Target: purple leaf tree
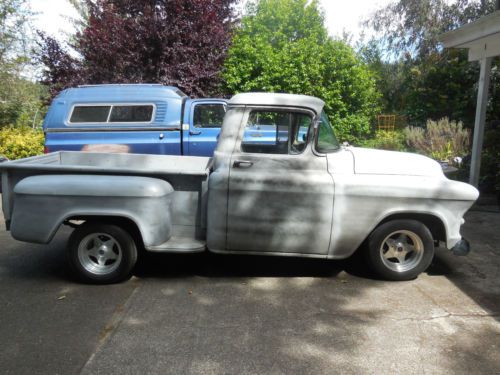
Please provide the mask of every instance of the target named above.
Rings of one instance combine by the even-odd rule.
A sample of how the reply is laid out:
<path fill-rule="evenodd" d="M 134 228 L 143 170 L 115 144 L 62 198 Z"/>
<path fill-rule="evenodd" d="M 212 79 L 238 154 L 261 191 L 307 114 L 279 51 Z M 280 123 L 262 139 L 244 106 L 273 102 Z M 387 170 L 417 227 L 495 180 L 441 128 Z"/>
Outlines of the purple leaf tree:
<path fill-rule="evenodd" d="M 231 38 L 231 32 L 234 22 L 234 4 L 237 0 L 86 0 L 88 11 L 88 19 L 81 31 L 77 33 L 71 46 L 80 58 L 73 57 L 54 39 L 44 35 L 40 38 L 40 60 L 45 68 L 43 82 L 50 86 L 53 95 L 65 88 L 80 84 L 119 83 L 159 83 L 176 86 L 188 94 L 194 96 L 206 96 L 219 93 L 220 73 Z"/>

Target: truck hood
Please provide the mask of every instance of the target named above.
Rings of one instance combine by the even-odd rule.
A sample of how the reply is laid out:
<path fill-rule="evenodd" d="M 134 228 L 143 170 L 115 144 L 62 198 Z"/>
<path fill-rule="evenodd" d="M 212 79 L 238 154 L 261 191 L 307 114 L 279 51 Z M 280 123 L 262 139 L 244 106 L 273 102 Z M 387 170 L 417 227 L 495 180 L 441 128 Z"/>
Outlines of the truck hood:
<path fill-rule="evenodd" d="M 354 160 L 354 173 L 359 174 L 399 175 L 418 176 L 445 177 L 439 163 L 427 157 L 418 154 L 370 149 L 363 148 L 349 147 L 349 151 L 353 154 Z"/>

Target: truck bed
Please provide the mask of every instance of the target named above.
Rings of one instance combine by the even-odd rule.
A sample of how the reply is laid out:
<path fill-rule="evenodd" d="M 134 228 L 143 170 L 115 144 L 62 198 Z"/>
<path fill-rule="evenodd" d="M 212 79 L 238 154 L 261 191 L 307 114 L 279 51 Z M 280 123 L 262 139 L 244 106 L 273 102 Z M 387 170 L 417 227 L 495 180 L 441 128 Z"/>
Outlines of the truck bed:
<path fill-rule="evenodd" d="M 164 155 L 94 153 L 67 151 L 61 151 L 39 156 L 37 156 L 4 163 L 0 164 L 0 170 L 23 170 L 52 171 L 55 173 L 66 171 L 73 173 L 78 172 L 98 173 L 141 174 L 156 175 L 154 174 L 169 175 L 186 175 L 204 177 L 208 176 L 212 158 L 206 157 L 176 156 Z"/>
<path fill-rule="evenodd" d="M 94 153 L 66 151 L 61 151 L 44 155 L 6 162 L 0 164 L 2 188 L 2 201 L 5 220 L 9 222 L 13 201 L 13 190 L 15 185 L 24 178 L 35 175 L 44 175 L 61 174 L 72 175 L 77 174 L 102 175 L 143 176 L 163 179 L 170 183 L 176 192 L 176 202 L 174 206 L 179 226 L 197 226 L 204 225 L 198 221 L 205 204 L 201 204 L 206 188 L 206 181 L 210 171 L 212 159 L 208 157 L 198 157 L 159 155 Z M 184 204 L 187 200 L 191 204 Z"/>

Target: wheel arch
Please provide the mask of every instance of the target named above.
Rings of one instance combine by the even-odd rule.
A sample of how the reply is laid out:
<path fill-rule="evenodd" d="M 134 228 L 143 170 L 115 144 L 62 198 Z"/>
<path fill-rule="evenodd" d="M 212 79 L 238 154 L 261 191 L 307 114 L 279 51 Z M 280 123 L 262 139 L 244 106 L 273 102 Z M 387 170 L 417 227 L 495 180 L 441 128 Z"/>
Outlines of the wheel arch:
<path fill-rule="evenodd" d="M 373 231 L 381 225 L 387 222 L 395 220 L 414 220 L 420 222 L 426 226 L 430 231 L 435 241 L 446 241 L 446 228 L 443 220 L 436 215 L 428 213 L 406 212 L 399 213 L 394 213 L 387 216 L 380 221 L 370 233 L 367 237 L 368 238 Z"/>
<path fill-rule="evenodd" d="M 136 243 L 137 246 L 144 247 L 143 236 L 140 229 L 139 225 L 131 218 L 127 216 L 123 215 L 87 215 L 75 214 L 69 216 L 62 221 L 61 225 L 64 224 L 74 227 L 80 225 L 72 223 L 73 221 L 96 222 L 116 225 L 126 230 L 132 237 Z"/>

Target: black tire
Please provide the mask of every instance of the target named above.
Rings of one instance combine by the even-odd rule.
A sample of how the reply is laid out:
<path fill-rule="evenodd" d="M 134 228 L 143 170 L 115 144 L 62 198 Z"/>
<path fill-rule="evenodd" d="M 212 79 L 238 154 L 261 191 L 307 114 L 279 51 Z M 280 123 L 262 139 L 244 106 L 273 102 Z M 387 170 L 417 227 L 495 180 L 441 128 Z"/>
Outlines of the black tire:
<path fill-rule="evenodd" d="M 419 274 L 426 270 L 431 263 L 434 256 L 434 241 L 430 230 L 421 222 L 414 220 L 394 220 L 385 223 L 376 228 L 368 238 L 365 257 L 370 268 L 380 277 L 387 280 L 399 281 L 403 281 L 415 279 Z"/>
<path fill-rule="evenodd" d="M 107 284 L 120 282 L 130 278 L 131 272 L 137 261 L 137 257 L 138 253 L 136 243 L 130 234 L 121 227 L 116 225 L 96 222 L 86 222 L 74 230 L 69 239 L 68 246 L 68 257 L 71 268 L 77 277 L 83 282 L 97 284 Z"/>

